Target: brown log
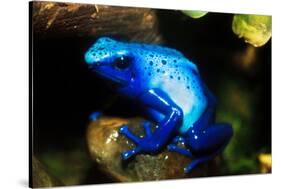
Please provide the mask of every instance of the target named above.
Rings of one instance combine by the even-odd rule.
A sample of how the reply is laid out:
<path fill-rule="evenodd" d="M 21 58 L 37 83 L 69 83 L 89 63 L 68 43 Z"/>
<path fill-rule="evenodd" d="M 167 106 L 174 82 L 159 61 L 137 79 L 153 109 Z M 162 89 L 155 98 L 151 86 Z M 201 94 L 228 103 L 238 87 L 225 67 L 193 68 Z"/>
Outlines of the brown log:
<path fill-rule="evenodd" d="M 34 35 L 41 38 L 58 37 L 72 37 L 81 36 L 85 37 L 114 36 L 123 37 L 132 40 L 147 42 L 157 42 L 162 41 L 158 31 L 157 17 L 154 10 L 146 8 L 136 8 L 100 5 L 68 3 L 46 2 L 33 2 L 32 7 L 32 22 Z"/>

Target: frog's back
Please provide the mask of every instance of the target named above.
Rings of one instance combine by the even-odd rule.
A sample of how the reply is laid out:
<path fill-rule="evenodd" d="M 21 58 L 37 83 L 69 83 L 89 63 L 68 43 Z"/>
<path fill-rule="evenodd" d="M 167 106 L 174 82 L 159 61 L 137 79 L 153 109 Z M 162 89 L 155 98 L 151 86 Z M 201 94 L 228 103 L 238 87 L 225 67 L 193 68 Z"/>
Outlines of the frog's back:
<path fill-rule="evenodd" d="M 191 127 L 194 122 L 198 120 L 206 108 L 207 102 L 202 83 L 198 70 L 195 64 L 190 61 L 186 58 L 179 52 L 173 49 L 152 45 L 142 45 L 142 48 L 137 48 L 136 52 L 139 53 L 142 58 L 142 63 L 141 67 L 142 71 L 145 76 L 143 82 L 147 83 L 148 88 L 159 88 L 168 94 L 173 101 L 182 109 L 184 113 L 184 117 L 183 124 L 180 128 L 180 133 L 184 133 Z"/>

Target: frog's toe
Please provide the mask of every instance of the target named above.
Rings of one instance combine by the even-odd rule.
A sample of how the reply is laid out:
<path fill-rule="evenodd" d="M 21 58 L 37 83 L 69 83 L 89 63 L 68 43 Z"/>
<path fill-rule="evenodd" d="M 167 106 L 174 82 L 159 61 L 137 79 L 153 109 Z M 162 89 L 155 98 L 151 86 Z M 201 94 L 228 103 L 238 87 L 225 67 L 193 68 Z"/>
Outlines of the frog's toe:
<path fill-rule="evenodd" d="M 188 166 L 184 168 L 184 173 L 186 173 L 187 174 L 191 172 L 194 167 L 192 167 L 188 165 Z"/>
<path fill-rule="evenodd" d="M 151 123 L 147 121 L 144 121 L 143 126 L 145 132 L 145 136 L 148 137 L 150 137 L 152 134 L 151 127 Z"/>
<path fill-rule="evenodd" d="M 126 151 L 121 153 L 121 156 L 123 160 L 126 160 L 140 152 L 140 148 L 137 147 L 131 150 Z"/>
<path fill-rule="evenodd" d="M 189 165 L 184 168 L 184 172 L 186 173 L 190 173 L 200 162 L 197 160 L 193 160 Z"/>
<path fill-rule="evenodd" d="M 173 140 L 172 143 L 177 144 L 177 143 L 181 143 L 185 144 L 186 142 L 184 138 L 185 137 L 180 136 L 176 136 Z"/>
<path fill-rule="evenodd" d="M 91 121 L 95 121 L 102 116 L 102 112 L 98 111 L 94 112 L 92 112 L 89 117 L 89 118 Z"/>
<path fill-rule="evenodd" d="M 123 126 L 119 128 L 119 132 L 122 134 L 123 134 L 127 133 L 129 129 L 128 126 L 129 125 L 123 125 Z"/>
<path fill-rule="evenodd" d="M 167 147 L 168 151 L 175 152 L 177 152 L 178 153 L 186 156 L 192 158 L 193 156 L 189 149 L 186 149 L 179 147 L 175 144 L 171 144 L 167 145 Z"/>
<path fill-rule="evenodd" d="M 125 125 L 121 127 L 120 126 L 119 133 L 124 135 L 128 138 L 133 142 L 136 144 L 139 144 L 140 140 L 140 139 L 139 137 L 135 135 L 129 130 L 128 125 Z"/>
<path fill-rule="evenodd" d="M 213 155 L 209 155 L 207 156 L 202 157 L 192 160 L 191 162 L 188 166 L 184 168 L 184 172 L 186 173 L 190 173 L 197 165 L 210 160 L 214 157 Z"/>
<path fill-rule="evenodd" d="M 177 145 L 173 144 L 169 144 L 168 146 L 167 144 L 167 150 L 170 151 L 175 151 L 176 148 L 178 148 Z"/>

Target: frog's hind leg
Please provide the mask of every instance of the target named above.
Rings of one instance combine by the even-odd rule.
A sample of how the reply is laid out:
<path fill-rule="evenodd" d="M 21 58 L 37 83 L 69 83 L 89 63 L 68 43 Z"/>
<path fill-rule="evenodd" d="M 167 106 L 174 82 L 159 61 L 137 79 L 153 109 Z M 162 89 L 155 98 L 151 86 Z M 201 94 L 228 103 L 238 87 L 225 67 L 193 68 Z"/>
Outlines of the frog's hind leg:
<path fill-rule="evenodd" d="M 195 157 L 189 165 L 184 168 L 184 172 L 186 173 L 190 173 L 198 164 L 208 161 L 212 159 L 216 156 L 221 152 L 222 152 L 224 148 L 225 148 L 229 141 L 229 140 L 228 140 L 223 143 L 225 144 L 221 144 L 223 145 L 217 149 L 214 153 L 208 155 L 198 156 L 200 157 Z M 230 137 L 228 138 L 230 139 Z"/>
<path fill-rule="evenodd" d="M 232 128 L 229 124 L 223 123 L 219 123 L 221 124 L 215 124 L 211 125 L 208 127 L 206 129 L 192 132 L 188 132 L 188 136 L 186 140 L 188 147 L 194 156 L 195 157 L 194 159 L 188 166 L 185 170 L 186 172 L 190 172 L 194 167 L 200 163 L 207 161 L 213 158 L 221 152 L 229 142 L 233 134 L 233 132 Z"/>
<path fill-rule="evenodd" d="M 215 118 L 216 100 L 213 94 L 209 91 L 207 87 L 205 87 L 205 93 L 208 100 L 208 104 L 206 109 L 198 121 L 194 123 L 194 125 L 190 128 L 186 134 L 186 142 L 187 146 L 195 156 L 199 154 L 211 154 L 219 149 L 223 150 L 222 146 L 226 146 L 233 134 L 233 131 L 231 125 L 226 123 L 220 123 L 214 124 Z"/>
<path fill-rule="evenodd" d="M 233 134 L 232 128 L 229 124 L 223 123 L 217 124 L 213 124 L 215 116 L 216 99 L 206 87 L 206 95 L 208 99 L 208 105 L 205 111 L 199 120 L 190 128 L 186 134 L 185 141 L 185 145 L 190 151 L 193 156 L 192 158 L 192 162 L 185 168 L 185 172 L 189 172 L 200 163 L 207 161 L 213 158 L 217 155 L 223 150 L 230 140 Z"/>

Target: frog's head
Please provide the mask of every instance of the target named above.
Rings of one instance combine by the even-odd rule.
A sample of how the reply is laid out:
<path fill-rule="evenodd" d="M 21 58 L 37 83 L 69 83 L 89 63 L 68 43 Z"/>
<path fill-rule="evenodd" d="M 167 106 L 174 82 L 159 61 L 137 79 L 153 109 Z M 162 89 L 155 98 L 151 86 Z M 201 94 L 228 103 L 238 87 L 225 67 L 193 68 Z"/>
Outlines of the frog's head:
<path fill-rule="evenodd" d="M 136 71 L 135 64 L 136 58 L 133 54 L 133 50 L 125 43 L 119 42 L 107 37 L 102 37 L 97 40 L 89 49 L 85 54 L 85 62 L 89 65 L 90 69 L 96 73 L 104 79 L 112 82 L 119 88 L 123 88 L 130 87 L 135 80 L 135 76 Z"/>

